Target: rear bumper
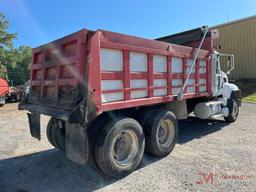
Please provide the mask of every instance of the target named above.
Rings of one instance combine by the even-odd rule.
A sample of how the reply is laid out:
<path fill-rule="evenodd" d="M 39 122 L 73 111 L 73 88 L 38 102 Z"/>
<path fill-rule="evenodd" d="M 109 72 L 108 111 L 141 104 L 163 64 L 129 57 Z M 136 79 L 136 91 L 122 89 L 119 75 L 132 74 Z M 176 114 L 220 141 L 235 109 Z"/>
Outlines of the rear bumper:
<path fill-rule="evenodd" d="M 59 108 L 50 107 L 43 105 L 39 105 L 31 103 L 29 103 L 27 98 L 21 102 L 18 107 L 19 110 L 26 110 L 30 112 L 31 113 L 43 114 L 49 116 L 62 120 L 67 121 L 70 123 L 82 123 L 84 119 L 84 115 L 85 113 L 80 109 L 84 109 L 81 107 L 80 108 L 81 103 L 76 106 L 73 110 L 66 110 Z"/>
<path fill-rule="evenodd" d="M 21 102 L 18 107 L 20 111 L 21 110 L 26 110 L 32 113 L 38 113 L 54 117 L 54 118 L 64 120 L 68 120 L 70 115 L 71 111 L 66 111 L 64 110 L 51 108 L 43 106 L 33 104 L 25 103 Z"/>

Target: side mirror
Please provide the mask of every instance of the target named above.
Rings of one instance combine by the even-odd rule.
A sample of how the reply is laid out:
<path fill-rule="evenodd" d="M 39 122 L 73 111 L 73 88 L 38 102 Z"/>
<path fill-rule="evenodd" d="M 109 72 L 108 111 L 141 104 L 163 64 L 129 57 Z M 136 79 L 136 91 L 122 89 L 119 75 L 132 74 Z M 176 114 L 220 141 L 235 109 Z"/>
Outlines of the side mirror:
<path fill-rule="evenodd" d="M 227 61 L 226 66 L 227 71 L 225 72 L 227 75 L 231 73 L 230 72 L 234 69 L 234 55 L 230 54 L 224 54 L 226 53 L 222 54 L 218 54 L 219 57 L 225 57 L 225 61 Z"/>
<path fill-rule="evenodd" d="M 229 55 L 227 59 L 228 60 L 227 64 L 228 70 L 230 70 L 232 66 L 231 65 L 231 57 Z"/>
<path fill-rule="evenodd" d="M 227 60 L 228 60 L 227 64 L 227 68 L 228 68 L 227 74 L 231 74 L 230 73 L 234 68 L 234 56 L 232 55 L 233 56 L 228 56 Z"/>

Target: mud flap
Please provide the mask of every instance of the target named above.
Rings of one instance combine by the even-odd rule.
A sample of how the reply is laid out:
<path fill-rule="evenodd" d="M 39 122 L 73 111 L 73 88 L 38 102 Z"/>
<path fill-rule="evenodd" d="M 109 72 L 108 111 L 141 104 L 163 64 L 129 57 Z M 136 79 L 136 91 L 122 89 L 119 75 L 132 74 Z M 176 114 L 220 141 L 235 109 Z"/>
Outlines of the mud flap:
<path fill-rule="evenodd" d="M 38 139 L 39 140 L 41 139 L 40 128 L 40 113 L 27 113 L 28 118 L 29 120 L 29 124 L 31 136 Z"/>
<path fill-rule="evenodd" d="M 66 140 L 66 157 L 73 161 L 80 164 L 84 164 L 87 163 L 89 156 L 89 145 L 88 138 L 87 134 L 86 129 L 79 124 L 77 123 L 75 124 L 66 122 L 65 128 Z"/>

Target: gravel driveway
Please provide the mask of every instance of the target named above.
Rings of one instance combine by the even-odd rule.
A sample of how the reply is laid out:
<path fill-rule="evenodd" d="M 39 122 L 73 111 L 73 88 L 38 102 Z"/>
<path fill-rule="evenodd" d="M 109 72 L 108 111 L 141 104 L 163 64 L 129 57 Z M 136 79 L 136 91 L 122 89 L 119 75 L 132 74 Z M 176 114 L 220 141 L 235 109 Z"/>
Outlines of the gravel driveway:
<path fill-rule="evenodd" d="M 79 191 L 130 191 L 201 191 L 256 191 L 256 105 L 252 104 L 243 103 L 238 120 L 234 123 L 229 125 L 220 120 L 202 120 L 192 117 L 186 120 L 180 122 L 180 126 L 178 143 L 173 151 L 168 157 L 160 159 L 145 154 L 143 160 L 139 169 L 125 178 L 116 180 L 103 175 L 94 167 L 89 165 L 81 166 L 74 163 L 66 159 L 62 152 L 52 148 L 48 142 L 45 133 L 45 129 L 48 119 L 47 117 L 43 117 L 42 122 L 44 130 L 41 143 L 31 137 L 29 132 L 27 119 L 24 111 L 17 111 L 17 104 L 8 104 L 0 109 L 0 192 L 11 191 L 20 192 L 43 191 L 62 191 L 60 192 L 70 191 L 74 192 Z"/>

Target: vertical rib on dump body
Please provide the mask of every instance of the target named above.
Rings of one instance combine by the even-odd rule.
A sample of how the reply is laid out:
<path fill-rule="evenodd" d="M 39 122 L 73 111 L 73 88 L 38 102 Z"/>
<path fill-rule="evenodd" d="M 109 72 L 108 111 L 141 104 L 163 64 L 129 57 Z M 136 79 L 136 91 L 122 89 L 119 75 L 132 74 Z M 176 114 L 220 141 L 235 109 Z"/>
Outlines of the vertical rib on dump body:
<path fill-rule="evenodd" d="M 56 108 L 64 110 L 72 110 L 84 97 L 88 98 L 98 113 L 111 110 L 168 102 L 175 100 L 185 80 L 193 61 L 196 49 L 194 48 L 151 40 L 100 30 L 93 32 L 86 30 L 82 30 L 68 36 L 37 48 L 33 49 L 33 58 L 31 78 L 31 90 L 28 101 L 33 104 L 46 106 L 50 108 Z M 185 90 L 184 99 L 207 96 L 211 96 L 211 63 L 209 50 L 201 50 L 195 66 L 190 77 L 188 84 Z"/>

